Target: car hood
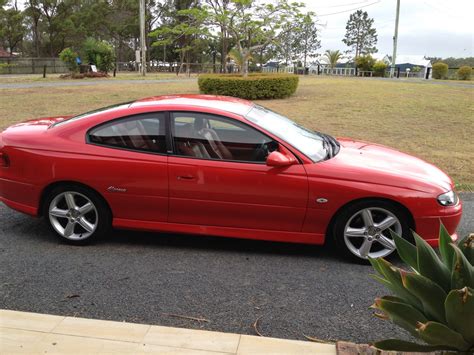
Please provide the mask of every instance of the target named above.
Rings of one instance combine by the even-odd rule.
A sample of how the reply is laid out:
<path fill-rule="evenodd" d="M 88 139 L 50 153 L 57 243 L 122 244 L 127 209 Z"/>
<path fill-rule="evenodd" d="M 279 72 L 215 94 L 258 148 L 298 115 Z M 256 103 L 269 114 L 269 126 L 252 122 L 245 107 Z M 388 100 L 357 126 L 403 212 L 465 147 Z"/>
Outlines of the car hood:
<path fill-rule="evenodd" d="M 433 193 L 440 193 L 453 189 L 453 183 L 449 176 L 435 166 L 418 158 L 384 146 L 372 143 L 343 138 L 338 138 L 341 148 L 339 153 L 333 158 L 324 162 L 315 164 L 310 169 L 311 173 L 321 176 L 327 172 L 335 178 L 392 186 Z M 327 169 L 322 168 L 327 165 Z"/>

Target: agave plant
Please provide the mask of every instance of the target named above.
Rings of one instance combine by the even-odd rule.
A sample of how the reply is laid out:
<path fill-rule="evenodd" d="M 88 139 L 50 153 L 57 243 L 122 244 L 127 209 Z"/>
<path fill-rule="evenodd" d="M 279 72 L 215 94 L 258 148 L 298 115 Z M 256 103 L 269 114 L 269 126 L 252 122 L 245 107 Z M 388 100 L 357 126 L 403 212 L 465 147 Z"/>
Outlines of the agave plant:
<path fill-rule="evenodd" d="M 409 332 L 415 337 L 427 343 L 421 344 L 395 339 L 390 339 L 377 342 L 373 345 L 382 350 L 407 351 L 430 351 L 441 350 L 474 353 L 474 233 L 466 237 L 457 245 L 453 243 L 446 229 L 441 225 L 439 237 L 439 257 L 430 245 L 414 232 L 415 246 L 393 232 L 393 236 L 400 258 L 409 266 L 410 271 L 400 269 L 384 259 L 369 259 L 378 275 L 373 275 L 375 279 L 387 287 L 394 295 L 377 298 L 371 308 L 377 309 L 375 315 L 383 319 L 388 319 Z"/>

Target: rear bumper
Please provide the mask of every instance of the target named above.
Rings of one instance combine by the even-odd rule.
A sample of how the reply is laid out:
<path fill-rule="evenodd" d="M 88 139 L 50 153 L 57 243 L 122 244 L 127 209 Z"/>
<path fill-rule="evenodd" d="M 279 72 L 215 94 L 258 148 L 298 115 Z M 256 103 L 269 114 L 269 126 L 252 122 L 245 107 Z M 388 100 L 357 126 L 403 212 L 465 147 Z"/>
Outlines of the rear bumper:
<path fill-rule="evenodd" d="M 9 200 L 4 198 L 0 196 L 0 202 L 2 202 L 7 206 L 10 208 L 15 210 L 35 217 L 38 216 L 38 209 L 33 207 L 29 206 Z"/>
<path fill-rule="evenodd" d="M 37 195 L 38 197 L 37 189 L 33 185 L 20 182 L 17 182 L 6 179 L 0 178 L 0 201 L 9 207 L 20 212 L 34 216 L 38 216 L 38 202 Z"/>

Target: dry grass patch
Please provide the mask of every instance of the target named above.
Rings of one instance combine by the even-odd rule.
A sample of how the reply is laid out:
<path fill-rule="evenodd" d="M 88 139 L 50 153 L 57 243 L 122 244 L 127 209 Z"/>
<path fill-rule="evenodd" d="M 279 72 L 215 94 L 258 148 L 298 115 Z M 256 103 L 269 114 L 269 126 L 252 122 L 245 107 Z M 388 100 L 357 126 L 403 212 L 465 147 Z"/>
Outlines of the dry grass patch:
<path fill-rule="evenodd" d="M 302 77 L 296 94 L 288 99 L 264 101 L 258 103 L 287 115 L 307 127 L 337 136 L 343 136 L 380 143 L 420 157 L 437 165 L 450 174 L 463 190 L 474 190 L 474 92 L 472 88 L 430 84 L 429 82 L 423 84 L 352 78 L 340 78 Z M 27 89 L 0 89 L 0 128 L 28 118 L 71 114 L 75 114 L 110 104 L 149 96 L 179 93 L 198 93 L 197 82 L 192 81 L 156 83 L 147 84 L 112 84 L 81 87 L 37 88 Z"/>

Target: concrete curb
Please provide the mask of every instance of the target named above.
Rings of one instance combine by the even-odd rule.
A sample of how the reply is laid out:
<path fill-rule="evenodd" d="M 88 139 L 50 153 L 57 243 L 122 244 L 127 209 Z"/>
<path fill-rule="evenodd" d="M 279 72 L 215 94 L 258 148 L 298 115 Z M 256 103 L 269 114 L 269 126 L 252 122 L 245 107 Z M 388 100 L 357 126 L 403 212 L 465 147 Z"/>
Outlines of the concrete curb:
<path fill-rule="evenodd" d="M 35 313 L 0 310 L 0 354 L 26 353 L 31 354 L 58 353 L 85 354 L 124 353 L 135 354 L 144 353 L 167 354 L 308 354 L 336 355 L 336 345 L 311 342 L 279 339 L 235 334 L 138 324 L 49 315 Z"/>

